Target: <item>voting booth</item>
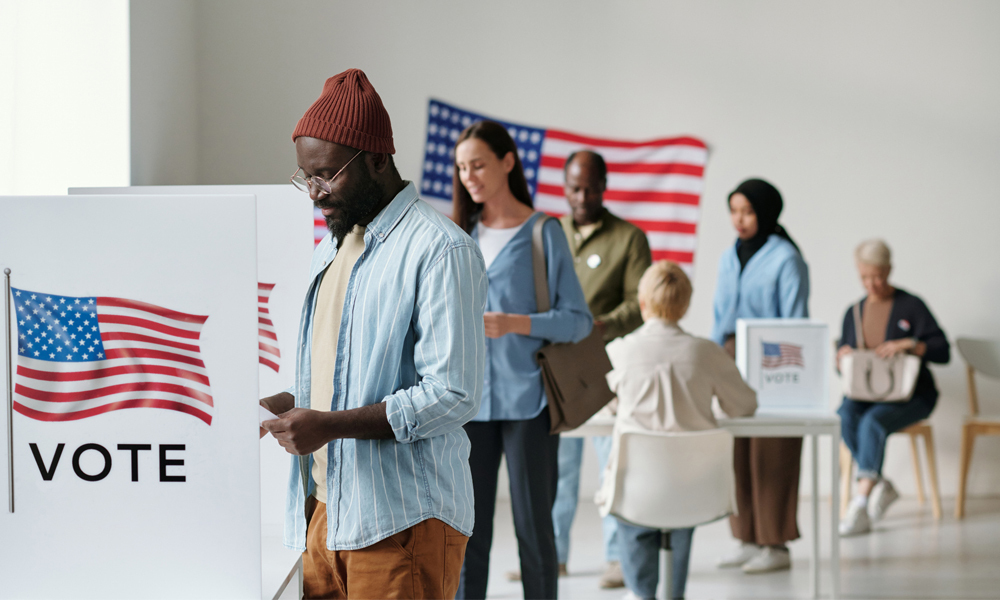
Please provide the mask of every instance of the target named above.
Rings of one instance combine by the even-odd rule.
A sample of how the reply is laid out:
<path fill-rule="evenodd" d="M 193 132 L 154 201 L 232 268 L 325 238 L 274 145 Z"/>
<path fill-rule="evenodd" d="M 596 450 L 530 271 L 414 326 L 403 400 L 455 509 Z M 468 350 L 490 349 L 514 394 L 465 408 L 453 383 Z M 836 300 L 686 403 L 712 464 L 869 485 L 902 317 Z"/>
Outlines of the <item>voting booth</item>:
<path fill-rule="evenodd" d="M 5 377 L 0 492 L 0 598 L 261 598 L 258 410 L 258 322 L 255 201 L 250 195 L 118 196 L 99 195 L 86 197 L 0 197 L 0 271 L 9 270 L 9 293 L 5 282 L 5 324 L 10 336 L 0 350 Z"/>
<path fill-rule="evenodd" d="M 757 392 L 758 414 L 829 413 L 829 367 L 831 363 L 828 326 L 824 323 L 805 319 L 738 319 L 736 335 L 736 363 L 745 381 Z"/>
<path fill-rule="evenodd" d="M 266 397 L 286 389 L 294 383 L 297 335 L 302 306 L 309 282 L 309 268 L 315 236 L 325 235 L 325 224 L 320 232 L 315 231 L 314 206 L 307 195 L 288 183 L 267 185 L 136 186 L 109 188 L 69 188 L 69 195 L 115 194 L 142 195 L 254 195 L 256 210 L 259 339 L 258 343 L 260 396 Z M 290 461 L 288 453 L 268 436 L 260 444 L 261 520 L 265 538 L 279 538 L 283 524 Z"/>

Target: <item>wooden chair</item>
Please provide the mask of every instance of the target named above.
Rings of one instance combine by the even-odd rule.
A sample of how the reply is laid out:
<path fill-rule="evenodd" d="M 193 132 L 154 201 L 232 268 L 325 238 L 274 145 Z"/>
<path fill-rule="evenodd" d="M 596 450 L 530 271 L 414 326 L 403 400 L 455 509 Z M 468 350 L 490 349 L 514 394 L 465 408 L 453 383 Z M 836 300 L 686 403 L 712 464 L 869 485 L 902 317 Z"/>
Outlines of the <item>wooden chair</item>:
<path fill-rule="evenodd" d="M 970 412 L 963 423 L 961 447 L 960 478 L 956 502 L 955 515 L 958 520 L 964 517 L 967 479 L 976 437 L 980 435 L 1000 435 L 1000 416 L 984 417 L 980 415 L 975 376 L 976 371 L 993 378 L 1000 378 L 1000 341 L 965 338 L 959 338 L 956 343 L 967 365 L 967 376 Z"/>
<path fill-rule="evenodd" d="M 924 491 L 922 472 L 920 463 L 918 438 L 923 436 L 931 495 L 932 511 L 935 520 L 941 520 L 942 512 L 936 465 L 932 428 L 926 420 L 916 423 L 895 433 L 908 434 L 910 439 L 915 473 L 915 478 L 919 505 L 924 506 L 926 502 Z M 842 443 L 840 449 L 841 495 L 841 518 L 845 517 L 851 495 L 851 485 L 853 478 L 854 461 L 849 449 Z"/>

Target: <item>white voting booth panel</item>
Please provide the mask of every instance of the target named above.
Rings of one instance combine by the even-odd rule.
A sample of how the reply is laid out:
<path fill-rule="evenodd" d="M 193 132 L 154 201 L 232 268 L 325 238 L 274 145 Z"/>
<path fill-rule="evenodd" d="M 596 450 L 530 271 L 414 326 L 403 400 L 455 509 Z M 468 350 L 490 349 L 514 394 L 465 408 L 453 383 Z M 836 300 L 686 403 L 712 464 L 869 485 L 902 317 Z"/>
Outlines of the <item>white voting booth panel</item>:
<path fill-rule="evenodd" d="M 274 394 L 293 385 L 298 327 L 303 301 L 308 285 L 309 265 L 313 247 L 313 206 L 308 197 L 289 183 L 280 185 L 137 186 L 116 188 L 69 188 L 69 194 L 203 195 L 208 194 L 251 194 L 255 196 L 257 209 L 257 263 L 259 282 L 272 286 L 266 306 L 269 314 L 260 317 L 270 319 L 280 353 L 280 361 L 271 356 L 264 356 L 259 369 L 261 397 Z M 262 523 L 265 528 L 279 529 L 283 524 L 285 500 L 290 456 L 269 436 L 261 441 L 261 481 Z"/>
<path fill-rule="evenodd" d="M 758 412 L 763 414 L 816 413 L 829 413 L 828 379 L 830 362 L 828 329 L 825 323 L 803 319 L 738 319 L 736 335 L 736 363 L 743 377 L 757 393 Z"/>
<path fill-rule="evenodd" d="M 0 598 L 257 598 L 261 597 L 257 407 L 246 399 L 258 397 L 255 208 L 253 196 L 204 196 L 160 197 L 0 197 L 0 269 L 11 269 L 13 320 L 13 347 L 1 344 L 4 370 L 10 357 L 14 370 L 13 419 L 2 410 L 3 438 L 12 424 L 14 487 L 8 486 L 8 444 L 0 448 L 0 499 Z M 14 513 L 7 509 L 13 491 Z"/>

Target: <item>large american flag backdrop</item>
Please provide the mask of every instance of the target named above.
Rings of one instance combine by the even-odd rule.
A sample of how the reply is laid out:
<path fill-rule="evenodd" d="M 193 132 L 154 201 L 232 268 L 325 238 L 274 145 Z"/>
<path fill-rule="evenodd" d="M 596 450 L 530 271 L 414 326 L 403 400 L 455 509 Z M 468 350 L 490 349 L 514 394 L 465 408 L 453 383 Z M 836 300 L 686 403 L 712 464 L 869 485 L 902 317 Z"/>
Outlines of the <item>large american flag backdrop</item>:
<path fill-rule="evenodd" d="M 78 297 L 47 294 L 12 288 L 18 333 L 14 409 L 23 415 L 40 421 L 71 421 L 126 408 L 158 408 L 178 411 L 195 417 L 210 425 L 212 421 L 213 402 L 207 370 L 201 358 L 199 344 L 201 329 L 208 317 L 183 313 L 135 300 L 107 297 Z"/>
<path fill-rule="evenodd" d="M 693 266 L 700 201 L 708 152 L 705 142 L 692 137 L 678 137 L 639 142 L 598 138 L 557 130 L 522 125 L 491 118 L 504 125 L 516 143 L 536 208 L 556 217 L 569 212 L 563 189 L 565 160 L 573 152 L 586 149 L 594 150 L 603 156 L 608 166 L 608 179 L 603 201 L 610 212 L 636 225 L 646 232 L 654 260 L 667 259 L 677 262 L 689 271 Z M 488 118 L 431 98 L 428 108 L 427 134 L 420 191 L 423 197 L 451 202 L 452 184 L 454 144 L 461 131 L 470 124 Z"/>

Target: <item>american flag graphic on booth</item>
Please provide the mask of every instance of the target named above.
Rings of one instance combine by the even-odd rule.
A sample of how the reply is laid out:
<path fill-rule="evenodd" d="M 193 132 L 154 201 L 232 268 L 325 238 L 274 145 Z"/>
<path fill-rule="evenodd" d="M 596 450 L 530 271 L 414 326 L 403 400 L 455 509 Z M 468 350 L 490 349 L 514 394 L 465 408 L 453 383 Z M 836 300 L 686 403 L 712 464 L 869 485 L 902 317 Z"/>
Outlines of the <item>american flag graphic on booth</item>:
<path fill-rule="evenodd" d="M 280 367 L 280 353 L 276 331 L 270 317 L 268 305 L 270 294 L 276 284 L 270 284 L 258 282 L 258 316 L 259 338 L 259 363 L 279 372 Z"/>
<path fill-rule="evenodd" d="M 773 369 L 788 366 L 795 366 L 804 367 L 804 362 L 802 352 L 802 346 L 786 343 L 780 343 L 762 342 L 763 349 L 762 358 L 762 367 L 766 369 Z"/>
<path fill-rule="evenodd" d="M 491 119 L 503 124 L 517 144 L 525 175 L 537 209 L 558 217 L 569 212 L 563 189 L 565 160 L 572 152 L 586 149 L 595 151 L 602 155 L 608 166 L 607 188 L 604 194 L 604 204 L 610 212 L 636 225 L 646 232 L 654 260 L 668 259 L 677 262 L 689 272 L 693 266 L 700 201 L 708 152 L 705 142 L 692 137 L 681 137 L 638 142 L 597 138 L 558 130 L 527 126 L 496 119 Z M 489 118 L 431 98 L 429 103 L 427 133 L 420 193 L 424 197 L 451 202 L 454 145 L 461 131 L 473 122 Z"/>
<path fill-rule="evenodd" d="M 12 288 L 17 326 L 17 363 L 13 408 L 23 415 L 40 421 L 71 421 L 126 408 L 159 408 L 177 411 L 191 415 L 211 425 L 213 404 L 208 374 L 200 355 L 199 345 L 201 329 L 208 317 L 183 313 L 135 300 L 107 297 L 78 297 L 47 294 Z"/>

